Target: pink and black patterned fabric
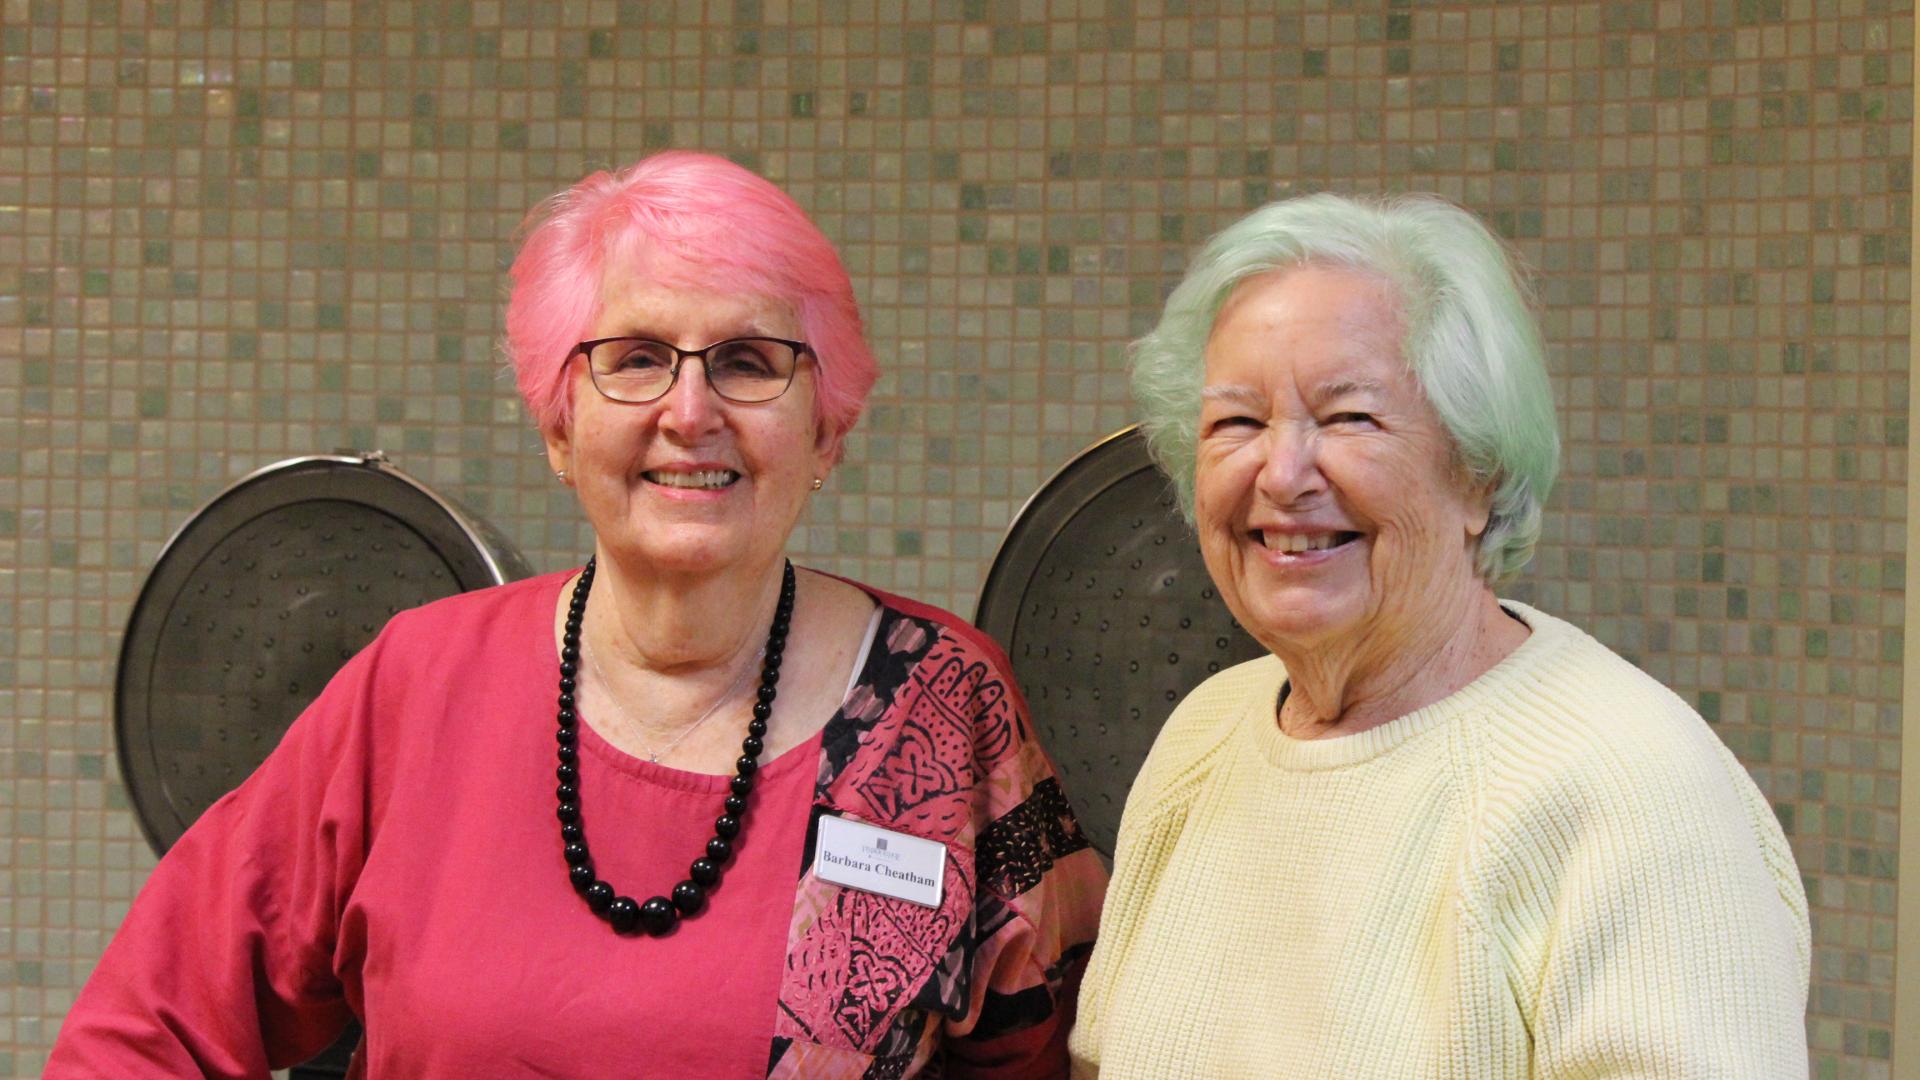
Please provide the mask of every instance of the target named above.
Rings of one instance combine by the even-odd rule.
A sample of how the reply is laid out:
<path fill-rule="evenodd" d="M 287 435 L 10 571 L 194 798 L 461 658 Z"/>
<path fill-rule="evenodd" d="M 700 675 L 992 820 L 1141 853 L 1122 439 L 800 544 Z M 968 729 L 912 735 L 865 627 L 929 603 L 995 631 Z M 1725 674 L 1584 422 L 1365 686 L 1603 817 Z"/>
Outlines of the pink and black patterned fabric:
<path fill-rule="evenodd" d="M 886 1077 L 919 1076 L 944 1055 L 945 1075 L 1065 1075 L 1064 1043 L 1074 990 L 1096 929 L 1104 873 L 1073 817 L 1050 762 L 1035 741 L 1026 707 L 997 648 L 971 628 L 898 597 L 875 594 L 885 607 L 872 651 L 855 691 L 824 731 L 813 815 L 833 813 L 943 843 L 948 848 L 946 887 L 938 910 L 822 882 L 804 865 L 794 910 L 769 1077 Z"/>

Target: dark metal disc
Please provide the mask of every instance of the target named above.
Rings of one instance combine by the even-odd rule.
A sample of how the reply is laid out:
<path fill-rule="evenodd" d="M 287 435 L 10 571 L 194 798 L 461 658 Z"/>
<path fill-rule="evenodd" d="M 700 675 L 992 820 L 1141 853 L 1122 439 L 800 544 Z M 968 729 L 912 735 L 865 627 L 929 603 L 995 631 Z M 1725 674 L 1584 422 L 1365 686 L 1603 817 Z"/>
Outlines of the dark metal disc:
<path fill-rule="evenodd" d="M 252 772 L 341 665 L 368 642 L 394 613 L 446 596 L 527 576 L 527 566 L 504 538 L 374 454 L 296 458 L 257 471 L 227 489 L 191 518 L 165 547 L 133 608 L 119 658 L 115 705 L 116 740 L 122 770 L 140 825 L 156 851 L 164 852 L 204 810 Z"/>
<path fill-rule="evenodd" d="M 1210 674 L 1266 652 L 1232 620 L 1203 564 L 1196 539 L 1179 512 L 1171 482 L 1150 459 L 1143 433 L 1131 426 L 1084 451 L 1038 490 L 1015 518 L 991 568 L 976 612 L 976 624 L 1006 647 L 1046 749 L 1053 755 L 1082 827 L 1093 846 L 1110 859 L 1127 792 L 1165 718 L 1177 702 Z"/>

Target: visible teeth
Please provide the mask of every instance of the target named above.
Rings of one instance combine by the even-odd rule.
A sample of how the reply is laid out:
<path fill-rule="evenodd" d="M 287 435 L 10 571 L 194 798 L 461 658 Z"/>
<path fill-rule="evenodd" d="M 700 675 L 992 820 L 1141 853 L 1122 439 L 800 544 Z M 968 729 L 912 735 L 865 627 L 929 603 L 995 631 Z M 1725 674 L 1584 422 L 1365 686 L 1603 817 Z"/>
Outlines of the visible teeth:
<path fill-rule="evenodd" d="M 643 474 L 649 481 L 666 486 L 689 488 L 716 489 L 726 487 L 738 478 L 738 474 L 730 470 L 701 470 L 689 472 L 649 471 Z"/>
<path fill-rule="evenodd" d="M 1280 533 L 1276 531 L 1262 530 L 1261 537 L 1263 545 L 1269 549 L 1292 554 L 1331 549 L 1340 542 L 1339 537 L 1344 534 L 1330 533 L 1310 535 Z"/>

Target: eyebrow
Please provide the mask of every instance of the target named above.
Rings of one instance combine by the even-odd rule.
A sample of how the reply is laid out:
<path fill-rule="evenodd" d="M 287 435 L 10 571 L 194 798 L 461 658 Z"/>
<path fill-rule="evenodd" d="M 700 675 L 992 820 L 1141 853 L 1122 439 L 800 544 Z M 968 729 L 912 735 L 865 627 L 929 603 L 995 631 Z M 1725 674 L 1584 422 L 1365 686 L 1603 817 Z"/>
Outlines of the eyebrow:
<path fill-rule="evenodd" d="M 1314 388 L 1307 395 L 1310 405 L 1322 407 L 1329 402 L 1353 394 L 1383 394 L 1386 389 L 1385 384 L 1373 379 L 1339 379 Z M 1201 399 L 1246 407 L 1260 407 L 1266 405 L 1266 395 L 1246 384 L 1222 384 L 1203 387 Z"/>
<path fill-rule="evenodd" d="M 1263 406 L 1265 402 L 1265 396 L 1247 384 L 1222 384 L 1202 387 L 1202 401 L 1215 401 L 1249 408 Z"/>
<path fill-rule="evenodd" d="M 710 339 L 709 345 L 741 338 L 769 338 L 786 341 L 784 335 L 774 333 L 764 321 L 757 319 L 752 319 L 739 324 L 739 328 Z M 639 328 L 647 324 L 637 322 L 625 323 L 630 329 L 623 333 L 611 336 L 629 338 L 636 338 L 671 343 L 671 335 Z"/>
<path fill-rule="evenodd" d="M 1375 395 L 1383 394 L 1386 389 L 1385 384 L 1373 379 L 1342 379 L 1321 385 L 1308 394 L 1311 404 L 1322 407 L 1329 402 L 1354 394 Z"/>

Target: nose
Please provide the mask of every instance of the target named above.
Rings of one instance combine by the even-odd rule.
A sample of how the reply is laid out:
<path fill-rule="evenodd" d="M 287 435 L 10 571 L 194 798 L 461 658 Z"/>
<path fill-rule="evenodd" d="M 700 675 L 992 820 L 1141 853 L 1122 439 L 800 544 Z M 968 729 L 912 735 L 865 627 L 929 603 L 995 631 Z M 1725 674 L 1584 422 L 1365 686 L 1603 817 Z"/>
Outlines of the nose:
<path fill-rule="evenodd" d="M 708 381 L 705 363 L 699 356 L 682 358 L 674 383 L 659 401 L 661 412 L 659 422 L 663 428 L 688 437 L 696 437 L 710 432 L 719 426 L 721 421 L 721 402 Z"/>
<path fill-rule="evenodd" d="M 1293 507 L 1309 503 L 1327 492 L 1327 482 L 1319 467 L 1317 433 L 1298 425 L 1281 423 L 1269 426 L 1263 434 L 1264 456 L 1255 484 L 1260 494 L 1274 506 Z"/>

